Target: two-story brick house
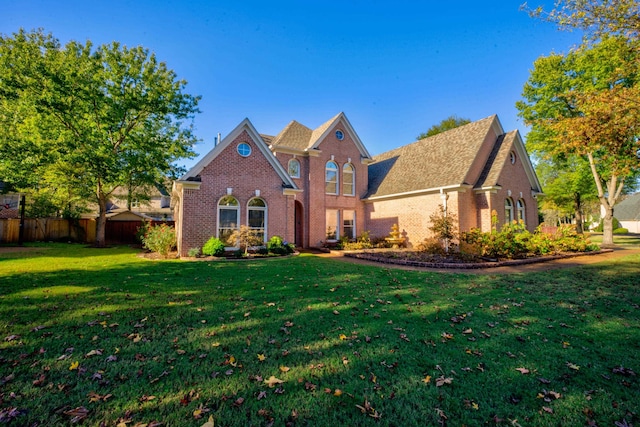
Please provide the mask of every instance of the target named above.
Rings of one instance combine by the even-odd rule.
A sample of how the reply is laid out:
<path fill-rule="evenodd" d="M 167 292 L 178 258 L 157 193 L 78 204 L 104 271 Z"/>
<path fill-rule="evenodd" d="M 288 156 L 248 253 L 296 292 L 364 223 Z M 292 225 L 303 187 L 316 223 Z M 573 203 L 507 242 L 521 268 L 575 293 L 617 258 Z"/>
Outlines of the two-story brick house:
<path fill-rule="evenodd" d="M 302 247 L 318 246 L 328 239 L 344 236 L 354 238 L 367 229 L 374 236 L 387 236 L 392 224 L 397 223 L 410 246 L 428 237 L 429 216 L 442 204 L 457 217 L 461 231 L 476 227 L 489 230 L 492 210 L 497 211 L 500 222 L 521 218 L 530 229 L 537 225 L 537 210 L 535 197 L 541 190 L 518 131 L 505 134 L 496 115 L 396 149 L 372 158 L 343 112 L 312 130 L 294 120 L 275 136 L 261 135 L 246 118 L 179 180 L 174 183 L 174 211 L 180 256 L 185 256 L 189 249 L 201 247 L 208 238 L 216 236 L 223 240 L 242 224 L 258 230 L 266 240 L 275 234 Z"/>

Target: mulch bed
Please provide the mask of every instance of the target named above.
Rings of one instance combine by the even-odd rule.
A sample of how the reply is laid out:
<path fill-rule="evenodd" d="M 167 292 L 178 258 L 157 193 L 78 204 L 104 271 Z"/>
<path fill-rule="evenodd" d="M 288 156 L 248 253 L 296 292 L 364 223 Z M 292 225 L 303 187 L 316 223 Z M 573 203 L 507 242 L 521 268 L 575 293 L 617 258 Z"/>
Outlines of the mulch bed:
<path fill-rule="evenodd" d="M 464 259 L 458 256 L 441 256 L 410 251 L 359 252 L 345 252 L 343 256 L 382 263 L 415 267 L 452 269 L 480 269 L 531 264 L 545 262 L 560 259 L 570 258 L 593 255 L 612 252 L 612 249 L 602 249 L 598 251 L 582 252 L 560 253 L 546 256 L 525 258 L 521 259 L 497 260 Z"/>

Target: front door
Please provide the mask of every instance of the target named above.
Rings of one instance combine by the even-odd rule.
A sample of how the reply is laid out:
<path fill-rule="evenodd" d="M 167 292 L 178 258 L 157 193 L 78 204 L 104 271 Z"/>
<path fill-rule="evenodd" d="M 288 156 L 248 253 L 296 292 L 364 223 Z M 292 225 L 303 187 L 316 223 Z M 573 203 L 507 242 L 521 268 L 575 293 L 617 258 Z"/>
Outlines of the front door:
<path fill-rule="evenodd" d="M 304 247 L 304 230 L 303 223 L 304 225 L 303 214 L 303 209 L 302 205 L 299 201 L 295 201 L 295 231 L 294 229 L 295 237 L 295 243 L 297 247 Z"/>

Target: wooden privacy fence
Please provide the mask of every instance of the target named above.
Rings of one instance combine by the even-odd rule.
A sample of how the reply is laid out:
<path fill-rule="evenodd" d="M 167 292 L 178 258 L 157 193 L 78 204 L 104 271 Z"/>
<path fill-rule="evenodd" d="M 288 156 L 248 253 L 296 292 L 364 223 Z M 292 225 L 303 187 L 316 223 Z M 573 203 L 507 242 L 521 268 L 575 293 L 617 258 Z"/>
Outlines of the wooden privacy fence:
<path fill-rule="evenodd" d="M 23 242 L 48 241 L 70 241 L 86 243 L 95 243 L 96 231 L 96 221 L 92 219 L 69 220 L 63 219 L 48 218 L 46 219 L 25 219 Z M 141 221 L 111 221 L 106 222 L 105 237 L 108 244 L 134 244 L 139 243 L 136 235 L 138 229 L 141 225 Z M 19 243 L 20 219 L 0 219 L 0 243 Z M 173 227 L 174 221 L 162 222 L 158 221 L 151 221 L 152 225 L 164 223 Z"/>

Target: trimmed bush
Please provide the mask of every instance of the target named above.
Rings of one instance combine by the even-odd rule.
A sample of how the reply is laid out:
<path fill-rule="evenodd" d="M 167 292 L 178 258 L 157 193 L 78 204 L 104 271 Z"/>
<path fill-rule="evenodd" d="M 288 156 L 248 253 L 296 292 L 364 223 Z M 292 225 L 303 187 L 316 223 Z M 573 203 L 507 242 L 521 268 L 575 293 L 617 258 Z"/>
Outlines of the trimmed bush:
<path fill-rule="evenodd" d="M 188 251 L 188 256 L 191 257 L 198 257 L 200 254 L 200 248 L 190 248 Z"/>
<path fill-rule="evenodd" d="M 267 243 L 267 248 L 268 252 L 273 253 L 279 255 L 284 255 L 289 254 L 294 252 L 295 248 L 293 244 L 290 244 L 285 241 L 279 236 L 276 235 L 271 237 Z"/>
<path fill-rule="evenodd" d="M 343 249 L 348 250 L 355 250 L 370 249 L 374 247 L 370 237 L 370 231 L 365 231 L 358 236 L 355 242 L 348 242 L 348 241 L 343 244 Z"/>
<path fill-rule="evenodd" d="M 621 228 L 622 228 L 620 223 L 618 219 L 614 217 L 613 219 L 613 223 L 612 225 L 614 230 Z M 603 220 L 601 219 L 597 227 L 594 228 L 593 231 L 598 232 L 603 232 Z"/>
<path fill-rule="evenodd" d="M 148 228 L 142 239 L 143 246 L 148 249 L 161 255 L 166 257 L 169 252 L 176 246 L 176 236 L 174 227 L 162 224 Z"/>
<path fill-rule="evenodd" d="M 629 232 L 627 228 L 620 227 L 613 230 L 613 234 L 628 234 Z"/>
<path fill-rule="evenodd" d="M 224 255 L 225 251 L 225 246 L 223 242 L 219 239 L 215 237 L 211 237 L 205 244 L 202 249 L 202 253 L 205 255 L 220 257 Z"/>

